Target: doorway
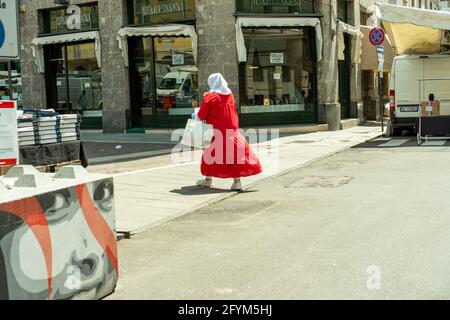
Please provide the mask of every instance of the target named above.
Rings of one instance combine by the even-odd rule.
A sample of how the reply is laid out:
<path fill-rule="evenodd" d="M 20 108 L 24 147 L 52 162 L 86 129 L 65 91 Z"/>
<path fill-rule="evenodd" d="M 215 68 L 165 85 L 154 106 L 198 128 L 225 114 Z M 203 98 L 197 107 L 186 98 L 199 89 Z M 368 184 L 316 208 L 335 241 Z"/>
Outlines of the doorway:
<path fill-rule="evenodd" d="M 345 47 L 344 56 L 345 54 L 345 59 L 338 62 L 339 76 L 339 101 L 341 105 L 341 118 L 346 119 L 350 118 L 351 100 L 351 93 L 350 89 L 351 77 L 351 40 L 349 35 L 345 33 L 344 35 Z"/>
<path fill-rule="evenodd" d="M 50 45 L 45 47 L 46 74 L 47 102 L 48 106 L 55 109 L 59 113 L 79 113 L 84 114 L 90 112 L 101 112 L 103 107 L 102 94 L 102 81 L 101 70 L 98 66 L 96 56 L 94 42 L 84 42 L 56 45 Z"/>

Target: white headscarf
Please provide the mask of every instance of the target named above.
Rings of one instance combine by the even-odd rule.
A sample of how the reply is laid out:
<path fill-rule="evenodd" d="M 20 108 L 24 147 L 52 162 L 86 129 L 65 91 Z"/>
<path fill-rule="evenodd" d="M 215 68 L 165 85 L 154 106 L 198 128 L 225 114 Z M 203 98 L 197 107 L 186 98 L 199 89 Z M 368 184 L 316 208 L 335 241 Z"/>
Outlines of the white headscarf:
<path fill-rule="evenodd" d="M 228 84 L 224 77 L 219 73 L 215 73 L 211 75 L 210 75 L 208 79 L 208 84 L 210 88 L 210 92 L 213 92 L 218 93 L 224 95 L 228 95 L 232 93 L 233 92 L 229 89 Z"/>

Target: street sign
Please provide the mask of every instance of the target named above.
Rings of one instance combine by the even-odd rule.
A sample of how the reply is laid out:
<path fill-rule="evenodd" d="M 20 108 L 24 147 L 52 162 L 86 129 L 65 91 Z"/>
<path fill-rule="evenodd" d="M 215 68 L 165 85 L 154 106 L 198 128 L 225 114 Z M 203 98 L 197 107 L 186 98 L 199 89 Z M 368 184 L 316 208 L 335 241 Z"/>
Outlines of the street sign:
<path fill-rule="evenodd" d="M 19 58 L 19 41 L 18 18 L 18 9 L 17 0 L 0 0 L 0 59 L 15 59 Z"/>
<path fill-rule="evenodd" d="M 18 142 L 17 115 L 17 101 L 0 101 L 0 166 L 9 166 L 18 164 L 19 151 Z"/>
<path fill-rule="evenodd" d="M 369 39 L 372 44 L 373 45 L 377 46 L 382 44 L 384 42 L 385 38 L 385 33 L 383 29 L 381 28 L 373 28 L 370 33 L 369 35 Z"/>

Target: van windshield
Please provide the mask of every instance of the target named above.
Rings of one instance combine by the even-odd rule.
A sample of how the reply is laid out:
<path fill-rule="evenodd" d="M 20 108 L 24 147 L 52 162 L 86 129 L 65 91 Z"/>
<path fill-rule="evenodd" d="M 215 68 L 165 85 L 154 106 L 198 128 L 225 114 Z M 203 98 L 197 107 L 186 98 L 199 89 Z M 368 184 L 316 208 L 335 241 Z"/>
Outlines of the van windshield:
<path fill-rule="evenodd" d="M 182 81 L 178 81 L 180 83 L 177 83 L 177 80 L 176 78 L 163 78 L 159 86 L 159 89 L 168 90 L 178 90 L 180 87 L 182 83 Z"/>

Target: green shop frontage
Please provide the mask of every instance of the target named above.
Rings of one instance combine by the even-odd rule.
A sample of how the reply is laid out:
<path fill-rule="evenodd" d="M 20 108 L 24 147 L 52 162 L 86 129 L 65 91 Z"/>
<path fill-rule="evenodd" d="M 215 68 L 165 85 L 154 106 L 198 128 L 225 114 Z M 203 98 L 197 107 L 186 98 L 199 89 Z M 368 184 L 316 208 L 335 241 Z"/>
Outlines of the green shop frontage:
<path fill-rule="evenodd" d="M 307 0 L 275 1 L 250 0 L 237 2 L 235 16 L 230 18 L 236 20 L 236 36 L 239 76 L 238 108 L 242 126 L 275 125 L 317 122 L 317 62 L 321 49 L 320 15 L 316 14 L 313 1 Z M 128 26 L 121 29 L 118 36 L 126 65 L 129 71 L 132 123 L 134 128 L 158 128 L 183 127 L 195 108 L 201 103 L 202 95 L 199 91 L 198 70 L 205 67 L 198 63 L 195 1 L 168 1 L 163 3 L 145 0 L 133 0 L 128 2 Z"/>
<path fill-rule="evenodd" d="M 49 8 L 36 3 L 39 31 L 33 34 L 31 49 L 36 70 L 21 70 L 28 79 L 42 79 L 45 84 L 45 98 L 36 97 L 37 89 L 25 99 L 27 107 L 44 106 L 55 109 L 60 113 L 80 113 L 83 119 L 82 126 L 86 129 L 101 129 L 106 122 L 108 133 L 126 130 L 140 132 L 152 128 L 179 128 L 185 126 L 186 121 L 201 103 L 206 85 L 207 73 L 221 72 L 232 82 L 242 127 L 311 123 L 318 123 L 318 65 L 322 58 L 322 33 L 320 21 L 322 15 L 317 11 L 313 0 L 246 0 L 227 5 L 223 12 L 217 12 L 222 6 L 210 4 L 200 5 L 194 0 L 122 0 L 122 10 L 116 20 L 111 15 L 111 4 L 79 0 L 70 5 L 60 5 Z M 227 62 L 220 61 L 220 55 L 208 47 L 211 43 L 222 51 L 230 50 Z M 221 46 L 215 38 L 227 37 L 227 47 Z M 221 16 L 220 26 L 206 20 Z M 211 26 L 216 27 L 217 36 L 211 34 Z M 102 53 L 102 45 L 109 47 Z"/>
<path fill-rule="evenodd" d="M 102 87 L 101 50 L 99 27 L 99 15 L 97 2 L 77 5 L 39 10 L 40 22 L 39 36 L 32 41 L 32 49 L 38 72 L 45 75 L 46 99 L 48 108 L 52 108 L 61 114 L 81 113 L 83 119 L 82 124 L 84 128 L 102 128 L 102 112 L 103 106 Z"/>

